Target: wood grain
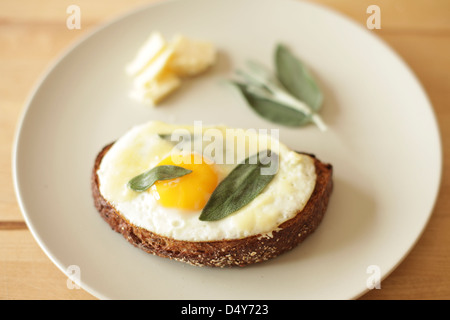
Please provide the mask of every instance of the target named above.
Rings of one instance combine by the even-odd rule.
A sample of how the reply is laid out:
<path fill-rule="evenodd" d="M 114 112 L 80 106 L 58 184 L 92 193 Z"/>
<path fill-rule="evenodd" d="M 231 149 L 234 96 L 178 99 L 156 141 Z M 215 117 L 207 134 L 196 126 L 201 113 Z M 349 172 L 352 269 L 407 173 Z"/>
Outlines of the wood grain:
<path fill-rule="evenodd" d="M 59 0 L 2 0 L 0 6 L 0 217 L 0 299 L 97 299 L 83 289 L 68 289 L 66 276 L 54 265 L 41 249 L 27 228 L 15 197 L 11 171 L 11 153 L 16 127 L 28 95 L 38 79 L 52 61 L 77 39 L 94 28 L 124 13 L 154 1 L 138 0 L 79 0 L 75 1 Z M 415 73 L 427 91 L 434 108 L 441 131 L 444 156 L 443 174 L 441 188 L 432 216 L 422 236 L 404 261 L 381 284 L 381 289 L 372 289 L 360 299 L 450 299 L 450 256 L 447 249 L 450 244 L 450 160 L 450 29 L 450 1 L 446 0 L 314 0 L 309 0 L 336 11 L 365 27 L 368 16 L 366 10 L 369 5 L 376 4 L 381 8 L 381 29 L 371 31 L 378 35 L 400 54 Z M 68 30 L 65 25 L 67 6 L 75 3 L 82 8 L 82 28 L 78 30 Z"/>

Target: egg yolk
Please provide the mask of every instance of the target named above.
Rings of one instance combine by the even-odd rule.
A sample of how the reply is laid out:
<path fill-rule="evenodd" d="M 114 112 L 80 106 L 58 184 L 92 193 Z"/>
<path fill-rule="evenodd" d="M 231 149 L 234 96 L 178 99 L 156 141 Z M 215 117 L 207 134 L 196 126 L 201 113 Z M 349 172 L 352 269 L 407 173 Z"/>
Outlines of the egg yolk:
<path fill-rule="evenodd" d="M 208 164 L 200 154 L 193 153 L 189 155 L 172 155 L 162 160 L 158 165 L 176 165 L 192 171 L 191 173 L 181 177 L 168 180 L 163 180 L 157 181 L 151 189 L 159 204 L 165 207 L 189 210 L 201 210 L 206 204 L 217 185 L 219 179 L 213 164 Z"/>

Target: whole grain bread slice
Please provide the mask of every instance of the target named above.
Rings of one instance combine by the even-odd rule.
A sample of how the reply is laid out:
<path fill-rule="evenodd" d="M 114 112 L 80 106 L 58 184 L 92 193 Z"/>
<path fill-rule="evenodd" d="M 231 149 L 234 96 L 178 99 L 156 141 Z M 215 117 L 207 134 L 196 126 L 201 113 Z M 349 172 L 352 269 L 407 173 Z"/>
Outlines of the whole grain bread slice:
<path fill-rule="evenodd" d="M 109 144 L 100 151 L 96 158 L 92 173 L 91 184 L 93 197 L 95 206 L 101 216 L 110 226 L 113 230 L 123 235 L 126 240 L 135 246 L 151 254 L 198 266 L 220 267 L 243 266 L 268 260 L 274 258 L 295 247 L 309 235 L 317 229 L 325 214 L 333 187 L 332 172 L 332 165 L 323 163 L 311 154 L 306 154 L 314 159 L 317 177 L 315 188 L 305 207 L 291 219 L 283 223 L 271 232 L 264 234 L 260 234 L 238 239 L 226 239 L 218 241 L 183 241 L 163 236 L 134 225 L 125 219 L 100 193 L 97 171 L 104 156 L 113 144 Z"/>

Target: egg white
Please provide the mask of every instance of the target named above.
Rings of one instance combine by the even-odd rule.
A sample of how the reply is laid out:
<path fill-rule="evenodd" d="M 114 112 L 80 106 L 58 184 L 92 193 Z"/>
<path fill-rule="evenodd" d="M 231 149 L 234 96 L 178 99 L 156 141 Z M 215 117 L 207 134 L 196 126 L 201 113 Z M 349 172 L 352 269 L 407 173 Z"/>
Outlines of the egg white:
<path fill-rule="evenodd" d="M 199 221 L 201 211 L 188 211 L 162 207 L 151 192 L 135 192 L 127 186 L 128 181 L 137 175 L 155 166 L 174 151 L 183 149 L 183 145 L 174 148 L 174 143 L 161 138 L 158 134 L 170 133 L 177 129 L 182 129 L 192 133 L 196 130 L 194 126 L 180 126 L 153 121 L 134 127 L 117 140 L 104 157 L 97 172 L 102 196 L 129 222 L 157 234 L 179 240 L 192 241 L 210 241 L 228 239 L 238 239 L 258 234 L 269 235 L 282 223 L 292 218 L 305 207 L 314 189 L 316 181 L 314 160 L 310 157 L 293 151 L 270 136 L 222 126 L 211 126 L 203 128 L 203 132 L 222 132 L 226 138 L 223 144 L 223 156 L 233 154 L 232 163 L 221 163 L 216 159 L 215 167 L 221 180 L 242 160 L 250 154 L 237 151 L 236 144 L 226 144 L 231 135 L 237 138 L 246 137 L 246 147 L 261 152 L 267 145 L 278 153 L 278 170 L 271 183 L 251 203 L 220 221 Z M 208 144 L 198 145 L 193 147 L 196 152 L 201 152 L 208 148 Z M 227 137 L 225 133 L 232 133 Z"/>

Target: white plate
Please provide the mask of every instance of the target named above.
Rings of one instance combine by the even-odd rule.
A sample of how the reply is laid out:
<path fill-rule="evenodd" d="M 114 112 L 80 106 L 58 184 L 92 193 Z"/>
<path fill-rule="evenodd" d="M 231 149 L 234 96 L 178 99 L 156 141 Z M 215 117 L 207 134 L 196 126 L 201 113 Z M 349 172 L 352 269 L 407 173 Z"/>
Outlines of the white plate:
<path fill-rule="evenodd" d="M 431 214 L 439 186 L 441 173 L 441 147 L 439 133 L 430 102 L 415 76 L 394 52 L 370 32 L 336 13 L 316 5 L 296 1 L 242 0 L 188 0 L 162 3 L 133 12 L 109 24 L 86 37 L 59 59 L 40 82 L 30 99 L 19 128 L 15 145 L 13 167 L 17 196 L 27 224 L 41 247 L 55 264 L 67 275 L 72 264 L 79 267 L 82 288 L 101 299 L 354 299 L 366 292 L 368 282 L 379 274 L 383 279 L 403 260 L 420 236 Z M 227 78 L 250 57 L 271 66 L 274 46 L 278 42 L 285 43 L 310 66 L 319 79 L 326 96 L 321 115 L 330 128 L 325 134 L 313 126 L 297 129 L 280 128 L 280 139 L 294 149 L 315 153 L 321 160 L 333 164 L 335 187 L 326 217 L 319 229 L 297 248 L 271 261 L 241 269 L 221 269 L 199 268 L 149 255 L 131 245 L 110 229 L 94 209 L 90 191 L 90 175 L 95 156 L 103 146 L 119 137 L 131 126 L 152 119 L 170 122 L 193 124 L 196 119 L 206 124 L 224 123 L 230 126 L 250 128 L 279 128 L 260 118 L 249 109 L 236 91 L 222 84 L 221 80 Z M 186 83 L 159 108 L 153 109 L 129 100 L 130 79 L 124 74 L 124 66 L 135 54 L 138 48 L 153 30 L 160 30 L 167 38 L 178 32 L 191 37 L 212 41 L 220 50 L 219 62 L 210 72 Z"/>

